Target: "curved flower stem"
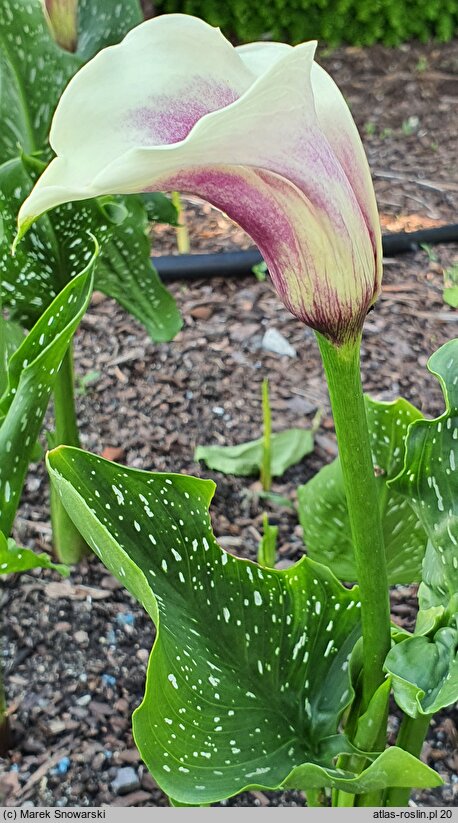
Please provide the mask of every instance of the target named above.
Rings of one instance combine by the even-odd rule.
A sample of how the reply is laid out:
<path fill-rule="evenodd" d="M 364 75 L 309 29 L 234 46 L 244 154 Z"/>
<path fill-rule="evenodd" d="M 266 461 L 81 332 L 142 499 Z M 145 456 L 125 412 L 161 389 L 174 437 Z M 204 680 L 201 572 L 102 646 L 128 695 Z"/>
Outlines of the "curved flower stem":
<path fill-rule="evenodd" d="M 422 715 L 415 719 L 408 716 L 404 715 L 396 742 L 396 745 L 413 755 L 419 758 L 431 719 L 431 715 Z M 411 792 L 411 788 L 389 788 L 386 793 L 384 806 L 392 806 L 400 807 L 408 805 Z"/>
<path fill-rule="evenodd" d="M 388 584 L 383 536 L 360 374 L 360 340 L 340 347 L 335 347 L 321 335 L 317 335 L 330 395 L 345 488 L 360 590 L 363 645 L 362 698 L 361 713 L 365 711 L 374 693 L 384 680 L 383 665 L 390 646 L 390 617 Z"/>
<path fill-rule="evenodd" d="M 63 361 L 55 382 L 54 389 L 55 445 L 67 445 L 80 447 L 80 443 L 75 408 L 73 360 L 72 344 L 70 344 Z M 89 550 L 85 542 L 73 523 L 53 489 L 51 489 L 51 516 L 53 536 L 54 551 L 56 559 L 67 564 L 77 563 Z"/>

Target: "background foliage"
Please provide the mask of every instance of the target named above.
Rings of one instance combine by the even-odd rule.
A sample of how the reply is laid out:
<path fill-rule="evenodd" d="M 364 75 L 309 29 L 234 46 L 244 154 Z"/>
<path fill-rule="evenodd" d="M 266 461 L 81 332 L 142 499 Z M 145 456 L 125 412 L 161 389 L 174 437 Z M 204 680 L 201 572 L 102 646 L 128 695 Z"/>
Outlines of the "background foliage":
<path fill-rule="evenodd" d="M 342 42 L 358 45 L 368 45 L 378 41 L 391 46 L 410 39 L 426 40 L 433 37 L 443 40 L 451 40 L 458 27 L 458 0 L 352 0 L 272 0 L 268 3 L 253 3 L 248 0 L 233 0 L 229 3 L 222 3 L 217 0 L 157 0 L 155 6 L 157 13 L 183 12 L 201 17 L 211 24 L 221 27 L 226 35 L 232 35 L 239 41 L 250 41 L 265 38 L 295 43 L 316 38 L 334 46 Z"/>

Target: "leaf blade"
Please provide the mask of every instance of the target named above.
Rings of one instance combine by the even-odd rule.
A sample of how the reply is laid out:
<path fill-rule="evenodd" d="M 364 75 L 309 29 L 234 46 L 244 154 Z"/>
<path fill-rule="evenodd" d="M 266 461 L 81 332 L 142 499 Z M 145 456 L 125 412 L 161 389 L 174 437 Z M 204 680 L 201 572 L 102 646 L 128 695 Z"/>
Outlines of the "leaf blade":
<path fill-rule="evenodd" d="M 227 474 L 232 474 L 236 476 L 248 476 L 258 473 L 262 467 L 263 455 L 263 437 L 234 446 L 197 446 L 194 456 L 195 461 L 203 460 L 209 468 Z M 292 428 L 271 435 L 271 470 L 274 477 L 282 476 L 287 469 L 301 460 L 313 451 L 314 445 L 314 438 L 311 430 L 296 428 Z"/>
<path fill-rule="evenodd" d="M 426 535 L 419 519 L 405 500 L 396 492 L 388 488 L 386 481 L 397 474 L 402 464 L 405 434 L 411 422 L 421 417 L 420 413 L 405 400 L 400 399 L 392 403 L 379 403 L 366 396 L 366 407 L 385 541 L 389 584 L 410 583 L 420 579 L 422 562 L 426 544 Z M 309 482 L 298 489 L 299 517 L 309 555 L 317 561 L 327 563 L 338 577 L 345 580 L 357 580 L 357 574 L 343 480 L 339 458 L 323 468 Z"/>
<path fill-rule="evenodd" d="M 73 335 L 89 303 L 93 284 L 93 273 L 97 251 L 97 247 L 85 270 L 67 285 L 46 310 L 9 360 L 7 389 L 0 400 L 0 528 L 6 535 L 10 532 L 19 500 L 26 472 L 33 453 L 58 370 Z"/>

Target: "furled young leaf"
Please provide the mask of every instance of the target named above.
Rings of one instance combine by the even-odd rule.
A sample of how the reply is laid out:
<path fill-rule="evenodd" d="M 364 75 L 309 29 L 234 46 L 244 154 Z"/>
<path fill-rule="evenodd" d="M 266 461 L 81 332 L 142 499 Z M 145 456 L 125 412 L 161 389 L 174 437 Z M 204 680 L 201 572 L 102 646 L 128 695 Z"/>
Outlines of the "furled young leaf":
<path fill-rule="evenodd" d="M 407 440 L 404 466 L 400 474 L 390 482 L 390 488 L 403 496 L 409 503 L 422 523 L 436 555 L 428 558 L 429 573 L 434 575 L 435 605 L 441 601 L 444 606 L 458 591 L 458 338 L 447 343 L 432 355 L 428 363 L 429 371 L 438 377 L 444 394 L 446 409 L 441 416 L 433 420 L 418 420 L 410 428 Z"/>
<path fill-rule="evenodd" d="M 343 588 L 328 569 L 305 558 L 287 571 L 267 570 L 220 550 L 213 535 L 208 510 L 215 484 L 182 475 L 155 474 L 128 469 L 66 446 L 49 453 L 48 464 L 52 481 L 74 522 L 101 560 L 142 604 L 156 623 L 157 633 L 149 664 L 145 698 L 134 715 L 134 736 L 141 755 L 162 789 L 179 803 L 200 805 L 231 796 L 245 788 L 326 785 L 359 792 L 374 773 L 370 768 L 359 777 L 335 769 L 333 761 L 339 752 L 351 750 L 344 736 L 337 734 L 339 719 L 352 694 L 347 663 L 360 632 L 358 591 Z M 419 770 L 412 785 L 437 785 L 440 778 L 409 755 L 398 752 L 395 770 L 384 763 L 394 755 L 382 754 L 375 781 L 389 786 L 402 779 L 413 761 Z"/>
<path fill-rule="evenodd" d="M 151 263 L 145 211 L 138 197 L 112 198 L 110 203 L 94 201 L 66 205 L 39 219 L 32 227 L 17 247 L 15 257 L 11 257 L 11 247 L 16 231 L 16 215 L 22 201 L 32 187 L 34 173 L 30 158 L 12 160 L 0 167 L 0 212 L 3 216 L 3 236 L 0 240 L 0 274 L 4 295 L 4 305 L 9 308 L 13 317 L 28 327 L 32 325 L 63 286 L 85 266 L 92 253 L 90 231 L 97 237 L 101 250 L 95 273 L 96 287 L 113 297 L 145 326 L 152 339 L 166 342 L 175 336 L 182 324 L 174 300 L 161 283 Z M 124 219 L 119 223 L 120 213 Z"/>
<path fill-rule="evenodd" d="M 117 43 L 135 26 L 142 22 L 143 16 L 140 5 L 139 0 L 78 0 L 78 34 L 77 53 L 85 62 L 91 58 L 103 48 Z"/>
<path fill-rule="evenodd" d="M 11 538 L 7 539 L 1 531 L 0 534 L 0 575 L 22 572 L 28 571 L 35 568 L 47 568 L 55 570 L 65 577 L 69 576 L 69 568 L 62 564 L 56 564 L 52 562 L 50 557 L 45 553 L 38 554 L 27 548 L 19 547 Z"/>
<path fill-rule="evenodd" d="M 233 446 L 197 446 L 194 456 L 195 461 L 203 460 L 209 468 L 223 473 L 239 476 L 247 476 L 259 473 L 262 465 L 263 453 L 263 438 Z M 287 469 L 301 461 L 304 457 L 313 451 L 314 443 L 313 433 L 309 430 L 296 428 L 291 428 L 271 435 L 271 472 L 273 477 L 282 476 Z"/>
<path fill-rule="evenodd" d="M 11 529 L 28 466 L 31 459 L 57 374 L 73 335 L 87 307 L 92 293 L 95 253 L 85 270 L 71 281 L 55 299 L 37 322 L 9 361 L 7 389 L 0 401 L 0 528 L 7 536 Z"/>
<path fill-rule="evenodd" d="M 419 519 L 405 499 L 396 491 L 388 487 L 386 481 L 398 474 L 403 463 L 404 443 L 408 427 L 411 422 L 421 418 L 421 414 L 407 401 L 400 399 L 392 403 L 380 403 L 366 397 L 366 406 L 374 467 L 379 496 L 387 558 L 388 574 L 390 583 L 411 583 L 420 579 L 422 559 L 425 551 L 427 537 Z M 329 566 L 338 577 L 344 580 L 356 580 L 357 576 L 346 499 L 339 458 L 325 467 L 306 484 L 298 488 L 299 515 L 309 556 Z"/>

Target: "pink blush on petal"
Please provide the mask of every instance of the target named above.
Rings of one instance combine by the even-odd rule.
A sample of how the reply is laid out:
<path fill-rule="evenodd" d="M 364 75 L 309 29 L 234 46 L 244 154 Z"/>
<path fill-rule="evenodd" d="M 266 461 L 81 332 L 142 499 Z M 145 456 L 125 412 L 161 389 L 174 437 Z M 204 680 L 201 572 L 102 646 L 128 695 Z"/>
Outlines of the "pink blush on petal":
<path fill-rule="evenodd" d="M 170 97 L 165 94 L 154 95 L 151 100 L 151 105 L 130 110 L 124 121 L 124 125 L 134 136 L 135 145 L 170 145 L 184 140 L 197 122 L 207 114 L 226 107 L 237 100 L 239 95 L 234 89 L 202 77 L 196 77 L 193 81 L 183 88 L 179 97 Z"/>

